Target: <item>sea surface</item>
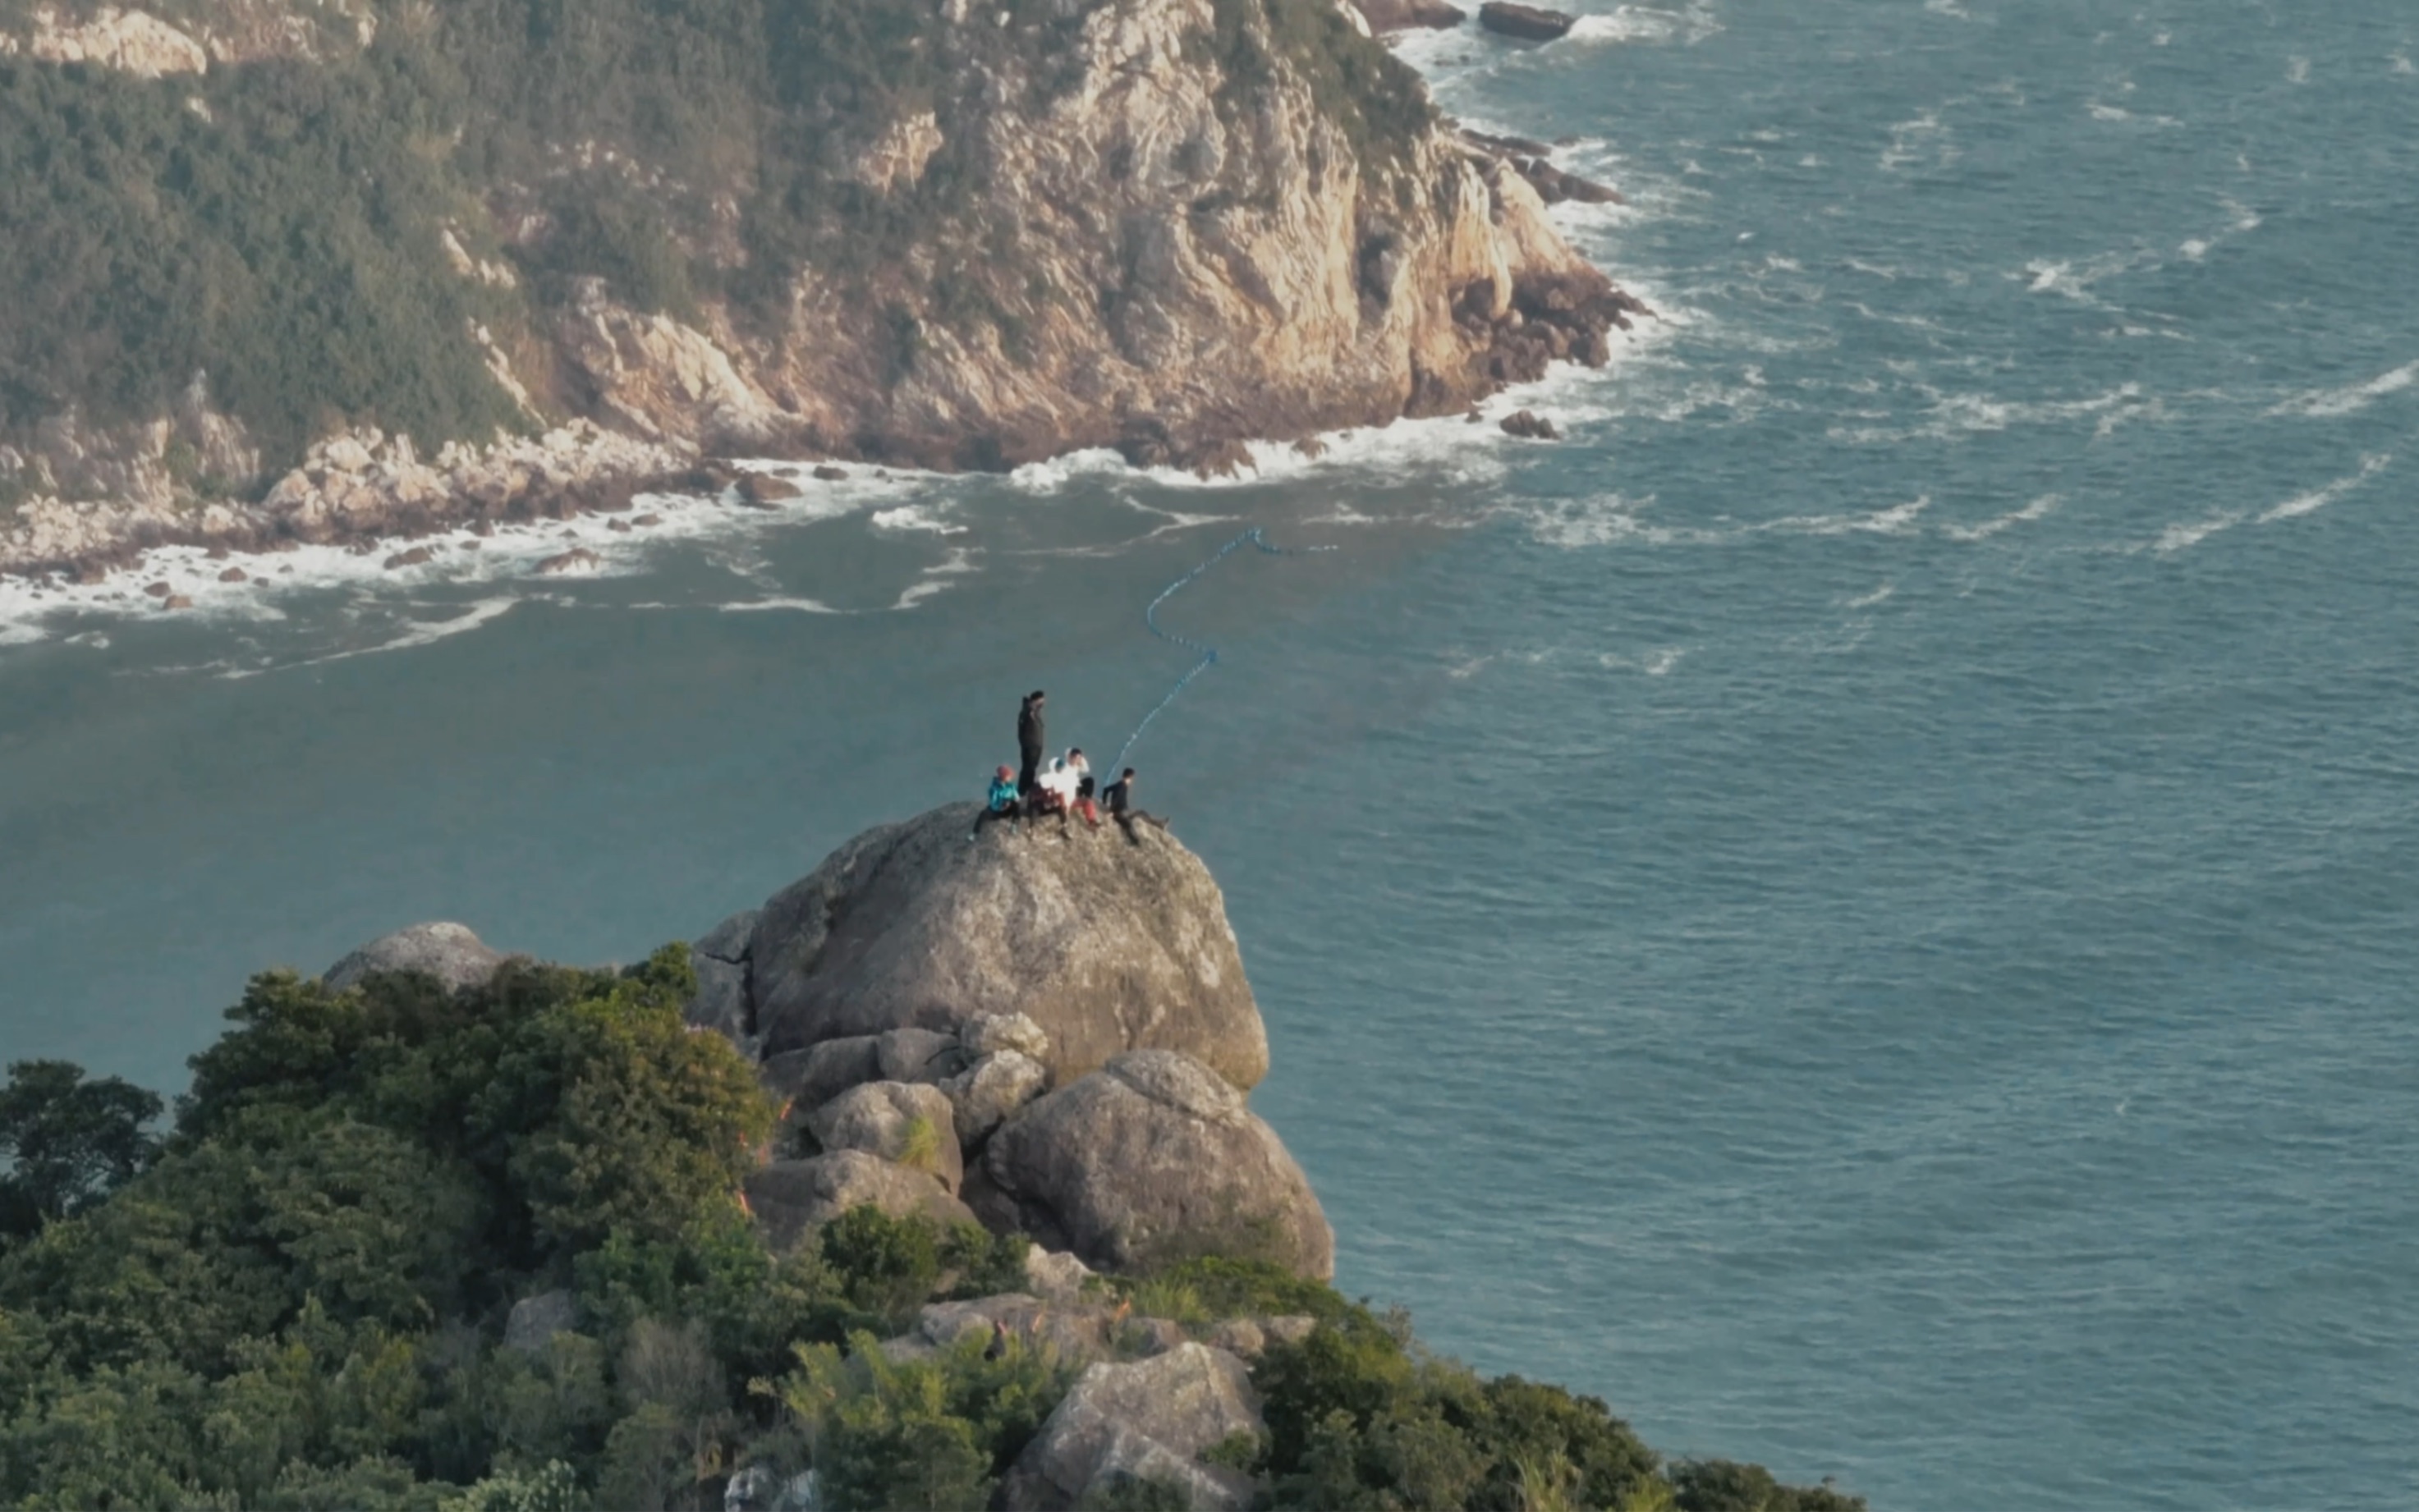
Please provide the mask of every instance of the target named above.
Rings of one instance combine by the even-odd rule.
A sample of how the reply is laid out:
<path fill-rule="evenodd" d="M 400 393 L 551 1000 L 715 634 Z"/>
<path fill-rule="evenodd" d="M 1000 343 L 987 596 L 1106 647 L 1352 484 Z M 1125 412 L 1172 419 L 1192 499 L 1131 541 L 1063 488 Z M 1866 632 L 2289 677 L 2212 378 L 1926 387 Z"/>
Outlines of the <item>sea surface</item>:
<path fill-rule="evenodd" d="M 628 537 L 582 523 L 608 566 L 583 580 L 527 576 L 564 527 L 523 533 L 398 574 L 330 552 L 264 559 L 271 588 L 215 584 L 216 563 L 162 562 L 202 593 L 198 618 L 16 590 L 0 613 L 0 1055 L 61 1055 L 171 1089 L 253 969 L 323 966 L 354 942 L 418 918 L 460 918 L 496 943 L 578 961 L 626 960 L 759 901 L 862 827 L 978 792 L 1027 687 L 1050 689 L 1052 737 L 1111 754 L 1192 659 L 1143 629 L 1151 595 L 1247 527 L 1319 555 L 1234 554 L 1166 603 L 1162 621 L 1222 654 L 1132 748 L 1146 798 L 1216 870 L 1269 1022 L 1276 1069 L 1254 1099 L 1311 1172 L 1339 1232 L 1342 1286 L 1409 1308 L 1440 1349 L 1601 1395 L 1666 1450 L 1749 1459 L 1870 1495 L 1875 1508 L 2407 1508 L 2419 1504 L 2419 12 L 2384 0 L 2292 6 L 2225 0 L 1712 0 L 1679 9 L 1595 4 L 1572 39 L 1531 49 L 1467 31 L 1403 44 L 1464 120 L 1549 139 L 1629 196 L 1566 223 L 1659 312 L 1604 374 L 1568 374 L 1488 408 L 1536 407 L 1568 434 L 1550 446 L 1450 420 L 1355 434 L 1316 463 L 1271 450 L 1258 478 L 1210 487 L 1086 456 L 998 480 L 855 475 L 775 514 L 688 500 Z"/>

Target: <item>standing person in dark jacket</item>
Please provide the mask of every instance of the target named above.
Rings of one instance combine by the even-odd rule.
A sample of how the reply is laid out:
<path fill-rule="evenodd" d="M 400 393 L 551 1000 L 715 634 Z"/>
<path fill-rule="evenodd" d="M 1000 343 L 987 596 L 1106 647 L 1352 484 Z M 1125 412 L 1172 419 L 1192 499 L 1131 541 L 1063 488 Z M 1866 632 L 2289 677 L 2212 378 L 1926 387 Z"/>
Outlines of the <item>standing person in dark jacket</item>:
<path fill-rule="evenodd" d="M 1045 741 L 1043 710 L 1045 692 L 1036 689 L 1023 699 L 1017 723 L 1017 732 L 1021 761 L 1018 778 L 1019 796 L 1029 795 L 1034 789 Z"/>

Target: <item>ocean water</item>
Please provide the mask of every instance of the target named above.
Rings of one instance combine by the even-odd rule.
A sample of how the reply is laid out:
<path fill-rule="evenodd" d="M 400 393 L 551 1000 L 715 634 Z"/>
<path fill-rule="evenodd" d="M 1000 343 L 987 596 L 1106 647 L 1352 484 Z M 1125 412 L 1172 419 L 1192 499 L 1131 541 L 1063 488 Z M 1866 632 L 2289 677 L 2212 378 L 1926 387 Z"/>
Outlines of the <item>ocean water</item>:
<path fill-rule="evenodd" d="M 1537 407 L 1570 437 L 1536 446 L 1453 420 L 1391 428 L 1216 487 L 1081 458 L 996 481 L 857 475 L 776 514 L 668 501 L 660 527 L 609 536 L 598 575 L 532 580 L 559 527 L 389 575 L 331 554 L 269 559 L 272 588 L 208 587 L 198 619 L 15 591 L 0 649 L 0 1054 L 63 1056 L 169 1087 L 255 967 L 325 964 L 355 941 L 415 918 L 458 917 L 497 943 L 579 960 L 626 959 L 759 900 L 862 826 L 978 790 L 1027 686 L 1051 689 L 1053 738 L 1112 752 L 1190 660 L 1141 629 L 1149 596 L 1245 527 L 1333 554 L 1231 557 L 1162 611 L 1223 656 L 1134 747 L 1146 795 L 1221 877 L 1270 1027 L 1276 1069 L 1254 1099 L 1309 1169 L 1339 1230 L 1341 1285 L 1409 1307 L 1441 1349 L 1602 1395 L 1658 1445 L 1837 1479 L 1882 1508 L 2401 1508 L 2419 1504 L 2419 19 L 2405 6 L 1708 0 L 1681 8 L 1596 5 L 1572 39 L 1531 49 L 1464 32 L 1404 44 L 1465 120 L 1553 139 L 1631 200 L 1567 222 L 1662 313 L 1603 374 L 1567 374 L 1490 408 Z"/>

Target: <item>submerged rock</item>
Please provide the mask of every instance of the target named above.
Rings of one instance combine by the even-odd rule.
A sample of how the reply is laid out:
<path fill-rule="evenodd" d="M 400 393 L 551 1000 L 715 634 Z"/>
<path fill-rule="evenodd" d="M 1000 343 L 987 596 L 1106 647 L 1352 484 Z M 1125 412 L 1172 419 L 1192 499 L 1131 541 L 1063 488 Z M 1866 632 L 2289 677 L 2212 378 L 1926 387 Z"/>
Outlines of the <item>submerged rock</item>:
<path fill-rule="evenodd" d="M 324 973 L 322 981 L 331 991 L 350 988 L 374 972 L 418 971 L 433 976 L 452 991 L 485 985 L 508 956 L 485 945 L 468 926 L 448 921 L 414 924 L 373 940 L 344 956 Z"/>
<path fill-rule="evenodd" d="M 1129 1273 L 1207 1253 L 1264 1259 L 1321 1280 L 1333 1275 L 1333 1234 L 1305 1177 L 1269 1125 L 1248 1111 L 1240 1093 L 1196 1061 L 1177 1052 L 1147 1050 L 1116 1057 L 1105 1068 L 1044 1097 L 1005 1123 L 992 1138 L 983 1160 L 986 1216 L 1000 1226 L 1012 1209 L 1014 1224 L 1052 1249 L 1070 1249 L 1096 1268 Z"/>
<path fill-rule="evenodd" d="M 1180 1049 L 1245 1089 L 1267 1073 L 1267 1039 L 1219 890 L 1201 862 L 1165 832 L 1139 826 L 1133 844 L 1116 830 L 993 827 L 969 843 L 977 805 L 963 802 L 865 832 L 766 904 L 749 944 L 754 1024 L 775 1055 L 841 1038 L 917 1029 L 943 1035 L 985 1016 L 1024 1015 L 1048 1037 L 1040 1059 L 1061 1085 L 1133 1048 Z M 904 1034 L 885 1052 L 893 1059 L 911 1052 Z M 893 1077 L 937 1080 L 963 1068 L 953 1064 L 934 1075 Z M 936 1046 L 927 1065 L 945 1061 Z"/>

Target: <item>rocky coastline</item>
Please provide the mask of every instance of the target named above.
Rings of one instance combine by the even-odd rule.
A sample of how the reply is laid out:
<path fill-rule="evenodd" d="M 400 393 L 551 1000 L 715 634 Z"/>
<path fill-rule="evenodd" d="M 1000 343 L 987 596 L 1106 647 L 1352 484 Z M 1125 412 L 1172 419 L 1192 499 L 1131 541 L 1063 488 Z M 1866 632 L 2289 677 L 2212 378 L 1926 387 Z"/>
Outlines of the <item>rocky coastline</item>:
<path fill-rule="evenodd" d="M 299 542 L 363 549 L 480 523 L 627 512 L 647 492 L 718 492 L 742 481 L 729 457 L 992 471 L 1088 448 L 1115 448 L 1133 464 L 1225 475 L 1249 466 L 1248 441 L 1315 443 L 1317 434 L 1456 412 L 1563 362 L 1602 366 L 1613 333 L 1650 312 L 1574 251 L 1546 215 L 1548 203 L 1616 197 L 1553 166 L 1545 145 L 1463 132 L 1436 117 L 1392 139 L 1351 139 L 1317 107 L 1304 66 L 1277 52 L 1255 111 L 1239 112 L 1219 63 L 1201 58 L 1197 39 L 1217 23 L 1210 0 L 1094 0 L 1051 103 L 1036 107 L 1028 69 L 944 8 L 945 98 L 867 146 L 857 170 L 871 194 L 905 193 L 946 135 L 984 169 L 981 217 L 1018 228 L 1019 262 L 978 294 L 995 319 L 955 324 L 914 288 L 804 270 L 771 328 L 712 298 L 678 313 L 637 308 L 607 278 L 578 277 L 524 340 L 475 331 L 494 379 L 521 409 L 524 434 L 433 447 L 358 422 L 326 435 L 284 467 L 196 375 L 177 406 L 141 426 L 91 426 L 71 407 L 0 441 L 0 573 L 94 581 L 166 544 L 254 553 Z M 110 24 L 159 46 L 59 42 L 61 22 L 23 53 L 162 73 L 161 23 L 130 10 Z M 1458 23 L 1450 7 L 1362 0 L 1363 32 Z M 465 281 L 516 287 L 510 266 L 469 253 L 449 233 L 445 248 Z M 237 68 L 254 56 L 210 32 L 195 54 Z M 376 27 L 366 21 L 344 38 L 365 47 Z"/>

